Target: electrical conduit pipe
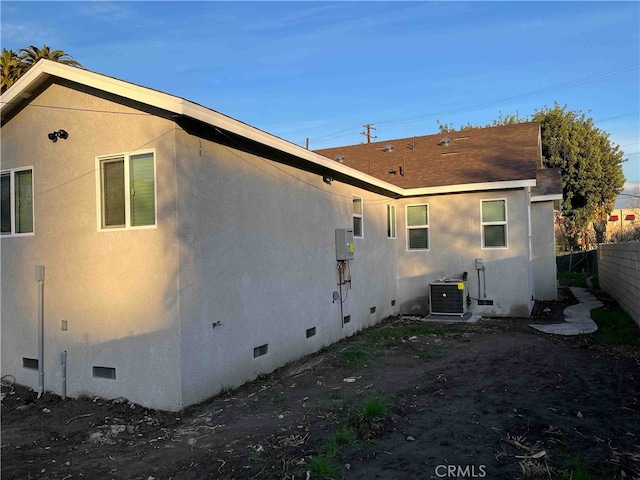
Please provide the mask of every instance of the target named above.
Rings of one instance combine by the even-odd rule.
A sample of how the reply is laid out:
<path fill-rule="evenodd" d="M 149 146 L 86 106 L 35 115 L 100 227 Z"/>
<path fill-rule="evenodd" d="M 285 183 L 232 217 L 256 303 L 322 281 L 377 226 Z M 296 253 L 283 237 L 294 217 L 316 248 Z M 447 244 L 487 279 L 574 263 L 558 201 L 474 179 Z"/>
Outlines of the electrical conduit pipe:
<path fill-rule="evenodd" d="M 36 265 L 35 270 L 35 278 L 38 285 L 38 394 L 37 398 L 40 399 L 44 392 L 44 291 L 45 269 L 45 265 Z"/>

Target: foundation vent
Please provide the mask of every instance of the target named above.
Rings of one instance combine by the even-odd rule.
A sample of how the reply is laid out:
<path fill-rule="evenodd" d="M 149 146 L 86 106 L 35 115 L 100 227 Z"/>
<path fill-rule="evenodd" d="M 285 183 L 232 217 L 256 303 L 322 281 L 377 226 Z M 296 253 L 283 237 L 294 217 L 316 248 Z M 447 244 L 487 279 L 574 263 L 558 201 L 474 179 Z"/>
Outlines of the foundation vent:
<path fill-rule="evenodd" d="M 22 364 L 23 368 L 37 370 L 39 366 L 38 359 L 30 358 L 23 357 L 22 362 Z"/>
<path fill-rule="evenodd" d="M 268 352 L 268 344 L 265 344 L 258 347 L 254 348 L 254 358 L 258 358 L 258 357 L 266 355 Z"/>
<path fill-rule="evenodd" d="M 102 378 L 116 380 L 116 369 L 111 367 L 93 366 L 93 377 L 98 378 Z"/>

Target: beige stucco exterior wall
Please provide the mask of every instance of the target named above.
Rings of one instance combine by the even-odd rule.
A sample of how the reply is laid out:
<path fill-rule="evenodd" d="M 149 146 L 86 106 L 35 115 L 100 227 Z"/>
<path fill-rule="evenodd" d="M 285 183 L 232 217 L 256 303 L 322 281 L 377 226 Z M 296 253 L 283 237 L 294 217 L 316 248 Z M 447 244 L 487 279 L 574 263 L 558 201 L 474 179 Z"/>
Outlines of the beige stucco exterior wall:
<path fill-rule="evenodd" d="M 177 262 L 178 243 L 175 238 L 175 197 L 174 126 L 172 122 L 58 85 L 52 85 L 2 127 L 1 169 L 33 166 L 35 231 L 33 236 L 0 239 L 2 291 L 1 321 L 2 335 L 2 374 L 13 374 L 18 382 L 36 388 L 38 371 L 22 368 L 22 357 L 38 358 L 37 319 L 37 286 L 34 275 L 35 264 L 45 264 L 45 389 L 61 393 L 62 379 L 59 354 L 67 350 L 67 395 L 90 393 L 111 398 L 123 396 L 151 407 L 173 409 L 180 404 L 180 385 Z M 132 231 L 99 232 L 97 226 L 95 157 L 150 148 L 156 150 L 157 228 Z M 93 366 L 116 368 L 116 380 L 93 377 Z M 52 143 L 46 133 L 66 129 L 70 138 Z M 67 322 L 67 331 L 62 330 L 62 320 Z"/>
<path fill-rule="evenodd" d="M 178 137 L 178 205 L 179 217 L 182 378 L 185 404 L 194 403 L 227 388 L 235 386 L 330 344 L 397 312 L 391 301 L 398 298 L 395 272 L 397 240 L 388 240 L 386 232 L 386 206 L 390 199 L 337 182 L 327 186 L 320 176 L 271 162 L 247 153 L 180 133 Z M 333 292 L 338 290 L 338 275 L 335 251 L 335 229 L 352 227 L 352 194 L 364 198 L 364 238 L 355 239 L 355 258 L 351 262 L 352 288 L 344 293 L 344 315 L 351 315 L 351 321 L 342 328 L 340 302 L 333 301 Z M 254 348 L 265 344 L 269 347 L 266 355 L 254 359 Z M 316 335 L 307 339 L 306 330 L 316 327 Z"/>
<path fill-rule="evenodd" d="M 532 202 L 532 229 L 533 233 L 532 242 L 532 256 L 535 288 L 534 295 L 537 300 L 557 300 L 557 278 L 555 249 L 554 218 L 553 201 Z"/>
<path fill-rule="evenodd" d="M 444 195 L 395 200 L 338 182 L 326 185 L 321 177 L 187 134 L 172 121 L 60 85 L 52 85 L 2 127 L 2 170 L 32 165 L 34 174 L 35 235 L 0 239 L 2 276 L 2 374 L 13 374 L 19 383 L 37 387 L 37 372 L 22 367 L 22 358 L 37 358 L 37 285 L 34 278 L 34 265 L 46 265 L 45 352 L 45 389 L 60 393 L 62 379 L 58 355 L 68 351 L 67 392 L 70 396 L 86 393 L 112 398 L 122 396 L 150 407 L 177 410 L 272 370 L 397 313 L 429 313 L 428 283 L 468 273 L 468 294 L 478 298 L 478 278 L 474 259 L 482 257 L 486 270 L 481 283 L 481 296 L 494 302 L 493 306 L 478 306 L 476 299 L 469 308 L 475 313 L 493 316 L 528 316 L 533 285 L 528 236 L 528 193 L 522 190 Z M 99 232 L 97 211 L 96 156 L 155 148 L 157 203 L 157 227 L 140 230 Z M 351 288 L 343 293 L 343 313 L 333 297 L 338 281 L 334 229 L 352 227 L 352 196 L 364 199 L 364 238 L 356 238 Z M 506 198 L 508 209 L 508 249 L 482 249 L 481 241 L 480 200 Z M 405 205 L 419 203 L 429 204 L 430 251 L 406 251 Z M 387 204 L 396 205 L 398 238 L 387 239 Z M 116 380 L 93 377 L 92 366 L 116 368 Z M 46 133 L 65 128 L 70 138 L 52 144 Z M 254 359 L 254 348 L 267 344 L 269 353 Z M 316 328 L 316 336 L 306 337 L 309 328 Z M 352 319 L 343 327 L 342 315 Z"/>
<path fill-rule="evenodd" d="M 412 198 L 398 201 L 398 231 L 402 241 L 398 242 L 398 279 L 402 313 L 428 314 L 431 310 L 428 301 L 428 284 L 446 278 L 461 278 L 465 271 L 468 275 L 468 293 L 472 300 L 469 308 L 473 313 L 489 316 L 529 316 L 530 309 L 529 255 L 527 245 L 527 196 L 523 190 L 457 194 Z M 507 199 L 508 248 L 487 249 L 482 247 L 481 200 Z M 406 205 L 428 203 L 430 247 L 428 251 L 406 251 Z M 480 299 L 493 301 L 494 305 L 478 305 L 478 275 L 475 258 L 481 258 L 485 267 L 484 276 L 480 271 Z"/>

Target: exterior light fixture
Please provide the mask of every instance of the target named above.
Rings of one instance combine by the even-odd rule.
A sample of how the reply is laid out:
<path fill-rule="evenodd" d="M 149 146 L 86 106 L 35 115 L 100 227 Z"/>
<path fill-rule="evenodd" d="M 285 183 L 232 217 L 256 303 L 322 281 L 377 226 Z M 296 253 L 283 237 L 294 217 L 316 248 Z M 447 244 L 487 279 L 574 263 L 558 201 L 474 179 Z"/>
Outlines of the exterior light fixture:
<path fill-rule="evenodd" d="M 53 143 L 57 142 L 58 137 L 59 138 L 63 139 L 67 139 L 69 135 L 68 134 L 65 130 L 61 129 L 48 134 L 47 134 L 49 141 L 50 139 Z"/>
<path fill-rule="evenodd" d="M 323 176 L 323 182 L 329 185 L 331 185 L 333 178 L 325 176 Z"/>

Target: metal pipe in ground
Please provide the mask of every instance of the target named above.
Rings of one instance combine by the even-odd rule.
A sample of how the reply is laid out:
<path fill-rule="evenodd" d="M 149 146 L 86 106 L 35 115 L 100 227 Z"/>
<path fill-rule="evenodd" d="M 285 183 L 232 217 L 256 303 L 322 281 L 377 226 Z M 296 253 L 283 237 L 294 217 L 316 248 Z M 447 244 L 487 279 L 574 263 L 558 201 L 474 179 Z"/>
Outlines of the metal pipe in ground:
<path fill-rule="evenodd" d="M 35 270 L 35 278 L 38 285 L 38 398 L 40 398 L 44 393 L 44 291 L 45 269 L 45 265 L 36 265 Z"/>
<path fill-rule="evenodd" d="M 66 400 L 67 375 L 67 351 L 63 351 L 60 355 L 60 361 L 62 369 L 62 400 Z"/>

